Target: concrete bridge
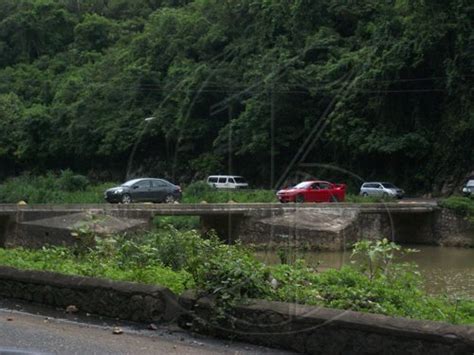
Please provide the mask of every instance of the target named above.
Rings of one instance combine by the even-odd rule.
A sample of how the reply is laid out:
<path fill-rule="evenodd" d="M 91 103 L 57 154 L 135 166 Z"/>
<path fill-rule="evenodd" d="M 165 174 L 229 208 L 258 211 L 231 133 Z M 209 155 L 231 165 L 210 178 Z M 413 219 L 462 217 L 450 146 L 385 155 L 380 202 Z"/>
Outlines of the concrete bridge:
<path fill-rule="evenodd" d="M 149 228 L 154 217 L 159 216 L 200 216 L 202 230 L 214 229 L 220 237 L 230 242 L 240 239 L 243 243 L 250 243 L 265 247 L 277 247 L 281 245 L 303 245 L 315 249 L 341 249 L 361 238 L 379 238 L 384 237 L 401 242 L 433 244 L 437 237 L 436 232 L 438 217 L 440 209 L 435 201 L 410 201 L 402 202 L 360 204 L 342 203 L 296 204 L 262 203 L 240 204 L 236 203 L 216 204 L 139 204 L 121 205 L 99 204 L 57 205 L 22 205 L 0 204 L 0 246 L 7 247 L 21 246 L 30 247 L 40 247 L 46 244 L 70 245 L 75 242 L 71 232 L 79 228 L 88 228 L 98 233 L 132 232 Z"/>
<path fill-rule="evenodd" d="M 10 215 L 21 214 L 32 219 L 37 219 L 46 216 L 80 213 L 89 211 L 128 218 L 147 218 L 159 215 L 192 215 L 196 216 L 219 215 L 244 215 L 249 216 L 264 211 L 270 213 L 299 211 L 304 210 L 355 210 L 365 213 L 430 213 L 438 208 L 436 201 L 425 202 L 371 203 L 361 204 L 349 203 L 290 204 L 270 203 L 221 203 L 179 204 L 131 204 L 127 205 L 119 204 L 46 204 L 30 205 L 0 204 L 0 215 Z"/>

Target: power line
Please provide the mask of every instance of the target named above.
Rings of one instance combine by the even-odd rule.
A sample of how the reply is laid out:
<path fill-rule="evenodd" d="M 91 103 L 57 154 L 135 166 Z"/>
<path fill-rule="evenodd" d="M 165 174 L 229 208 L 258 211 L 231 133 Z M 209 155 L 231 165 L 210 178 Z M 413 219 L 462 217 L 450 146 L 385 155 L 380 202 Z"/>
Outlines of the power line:
<path fill-rule="evenodd" d="M 229 94 L 238 93 L 242 90 L 216 89 L 204 89 L 200 90 L 186 89 L 173 89 L 169 90 L 164 88 L 163 89 L 153 88 L 139 88 L 135 88 L 142 91 L 159 92 L 169 92 L 192 93 L 225 93 Z M 364 93 L 422 93 L 441 92 L 445 92 L 445 89 L 436 89 L 432 88 L 428 89 L 417 89 L 383 90 L 377 90 L 363 89 L 353 88 L 354 91 Z M 336 90 L 336 88 L 318 87 L 319 88 L 313 87 L 306 90 L 285 90 L 279 89 L 273 90 L 271 89 L 266 92 L 274 93 L 305 94 L 309 95 L 312 91 L 317 90 L 324 91 L 322 90 L 331 91 Z M 251 90 L 247 90 L 245 93 L 250 94 L 261 93 L 264 91 Z M 132 91 L 136 89 L 130 89 Z"/>
<path fill-rule="evenodd" d="M 447 79 L 449 78 L 446 76 L 434 76 L 430 77 L 417 78 L 397 79 L 387 79 L 365 78 L 358 78 L 357 81 L 361 81 L 366 82 L 368 81 L 373 82 L 387 83 L 406 82 L 412 82 L 427 81 Z M 232 85 L 223 85 L 221 81 L 208 81 L 209 84 L 216 84 L 220 87 L 242 88 L 243 89 L 247 88 L 251 86 L 260 86 L 255 84 L 247 85 L 243 84 L 239 85 L 238 84 Z M 140 84 L 140 86 L 147 87 L 162 87 L 161 85 L 155 84 Z M 332 84 L 337 80 L 328 81 L 330 80 L 322 80 L 321 83 Z M 464 75 L 463 77 L 469 78 L 474 76 L 474 75 Z M 260 83 L 263 87 L 266 83 L 262 82 Z"/>

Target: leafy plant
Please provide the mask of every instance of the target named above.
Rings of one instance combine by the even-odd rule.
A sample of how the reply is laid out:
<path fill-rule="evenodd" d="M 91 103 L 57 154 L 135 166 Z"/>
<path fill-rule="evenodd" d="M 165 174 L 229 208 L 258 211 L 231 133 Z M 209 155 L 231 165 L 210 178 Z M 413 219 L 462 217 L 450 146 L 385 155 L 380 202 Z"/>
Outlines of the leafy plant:
<path fill-rule="evenodd" d="M 226 317 L 232 306 L 241 303 L 245 303 L 250 298 L 265 298 L 269 296 L 270 292 L 270 269 L 263 264 L 257 261 L 249 251 L 239 246 L 230 246 L 223 244 L 211 239 L 207 245 L 203 254 L 199 254 L 195 261 L 194 266 L 189 270 L 193 276 L 196 287 L 205 295 L 210 296 L 216 303 L 217 318 Z"/>
<path fill-rule="evenodd" d="M 367 240 L 362 240 L 354 244 L 353 250 L 351 258 L 357 258 L 355 262 L 363 272 L 368 275 L 369 280 L 373 280 L 380 275 L 388 276 L 398 270 L 394 266 L 394 260 L 397 255 L 399 256 L 403 253 L 411 253 L 416 252 L 416 250 L 410 249 L 402 249 L 400 245 L 388 241 L 385 237 L 384 239 L 375 241 Z M 397 264 L 398 268 L 401 264 Z"/>

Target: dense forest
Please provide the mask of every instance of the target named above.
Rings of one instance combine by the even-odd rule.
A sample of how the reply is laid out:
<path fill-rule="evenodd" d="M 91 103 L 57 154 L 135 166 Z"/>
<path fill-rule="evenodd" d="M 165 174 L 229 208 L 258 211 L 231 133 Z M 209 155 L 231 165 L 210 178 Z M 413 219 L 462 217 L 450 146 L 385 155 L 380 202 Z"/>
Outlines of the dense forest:
<path fill-rule="evenodd" d="M 441 191 L 460 183 L 474 168 L 474 35 L 473 31 L 474 3 L 467 0 L 168 0 L 0 0 L 0 179 L 28 171 L 35 174 L 69 168 L 99 180 L 122 179 L 132 175 L 155 175 L 186 183 L 212 173 L 244 174 L 254 185 L 274 187 L 292 179 L 314 176 L 356 184 L 359 178 L 390 180 L 413 191 Z"/>

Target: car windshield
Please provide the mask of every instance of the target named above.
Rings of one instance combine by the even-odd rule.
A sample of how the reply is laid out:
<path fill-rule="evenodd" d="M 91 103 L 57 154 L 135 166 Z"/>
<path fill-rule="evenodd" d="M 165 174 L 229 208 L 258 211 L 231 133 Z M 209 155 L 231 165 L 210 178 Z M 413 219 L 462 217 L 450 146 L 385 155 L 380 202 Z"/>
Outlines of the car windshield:
<path fill-rule="evenodd" d="M 466 186 L 470 187 L 474 187 L 474 180 L 469 180 L 466 184 Z"/>
<path fill-rule="evenodd" d="M 293 187 L 295 189 L 303 189 L 308 188 L 311 183 L 312 182 L 302 182 Z"/>
<path fill-rule="evenodd" d="M 235 183 L 239 183 L 243 184 L 247 182 L 246 181 L 243 177 L 234 177 Z"/>
<path fill-rule="evenodd" d="M 136 183 L 137 182 L 141 180 L 142 179 L 132 179 L 134 180 L 130 180 L 122 184 L 121 186 L 129 187 Z"/>
<path fill-rule="evenodd" d="M 396 186 L 390 183 L 382 183 L 382 185 L 384 188 L 391 189 L 395 189 L 396 187 Z"/>

